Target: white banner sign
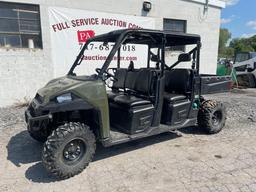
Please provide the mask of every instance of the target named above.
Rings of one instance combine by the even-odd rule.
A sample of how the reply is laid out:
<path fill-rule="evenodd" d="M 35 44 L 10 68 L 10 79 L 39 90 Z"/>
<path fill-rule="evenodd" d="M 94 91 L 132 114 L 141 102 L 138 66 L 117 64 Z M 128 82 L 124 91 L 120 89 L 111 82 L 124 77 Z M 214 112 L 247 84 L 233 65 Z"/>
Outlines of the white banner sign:
<path fill-rule="evenodd" d="M 52 55 L 55 72 L 55 76 L 62 76 L 66 74 L 73 63 L 81 48 L 88 38 L 101 34 L 109 32 L 113 30 L 129 28 L 138 28 L 155 29 L 155 22 L 154 18 L 107 13 L 64 8 L 54 7 L 50 7 L 49 9 L 51 42 L 52 42 Z M 104 47 L 103 43 L 91 43 L 85 53 L 84 61 L 79 68 L 79 72 L 85 75 L 89 75 L 95 73 L 95 68 L 102 66 L 113 45 L 112 43 Z M 128 44 L 121 47 L 121 64 L 127 65 L 130 61 L 134 61 L 136 67 L 146 67 L 147 59 L 147 47 L 143 45 L 136 45 Z M 112 64 L 116 63 L 116 56 Z"/>

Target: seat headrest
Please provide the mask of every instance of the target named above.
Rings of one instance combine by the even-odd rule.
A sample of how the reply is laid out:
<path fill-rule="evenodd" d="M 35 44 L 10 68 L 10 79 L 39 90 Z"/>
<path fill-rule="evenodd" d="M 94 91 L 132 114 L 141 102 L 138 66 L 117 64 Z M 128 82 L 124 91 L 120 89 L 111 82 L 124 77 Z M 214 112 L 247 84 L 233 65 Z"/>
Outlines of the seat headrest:
<path fill-rule="evenodd" d="M 132 61 L 130 61 L 130 63 L 128 67 L 128 71 L 133 71 L 134 69 L 134 62 Z"/>
<path fill-rule="evenodd" d="M 191 77 L 192 73 L 191 69 L 174 69 L 170 71 L 165 71 L 165 91 L 171 93 L 173 92 L 183 94 L 190 92 L 192 88 L 192 81 Z"/>
<path fill-rule="evenodd" d="M 124 89 L 125 80 L 127 72 L 127 69 L 121 68 L 120 68 L 116 70 L 115 75 L 115 81 L 113 83 L 112 88 L 115 89 Z"/>

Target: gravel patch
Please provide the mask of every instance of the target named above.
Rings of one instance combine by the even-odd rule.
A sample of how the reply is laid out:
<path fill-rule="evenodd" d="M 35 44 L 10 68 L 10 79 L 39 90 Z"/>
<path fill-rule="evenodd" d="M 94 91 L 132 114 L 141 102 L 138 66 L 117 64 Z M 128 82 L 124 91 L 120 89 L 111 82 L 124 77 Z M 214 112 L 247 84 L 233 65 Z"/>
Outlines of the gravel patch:
<path fill-rule="evenodd" d="M 8 108 L 0 108 L 0 129 L 7 128 L 14 125 L 18 123 L 24 123 L 24 115 L 25 107 L 21 108 L 14 107 L 10 107 Z"/>

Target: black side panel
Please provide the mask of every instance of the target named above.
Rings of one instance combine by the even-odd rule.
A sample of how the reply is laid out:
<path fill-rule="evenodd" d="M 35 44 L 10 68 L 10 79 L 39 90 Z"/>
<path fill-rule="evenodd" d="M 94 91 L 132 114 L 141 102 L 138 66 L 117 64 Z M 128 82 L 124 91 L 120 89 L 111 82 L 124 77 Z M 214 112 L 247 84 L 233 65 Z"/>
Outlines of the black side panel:
<path fill-rule="evenodd" d="M 111 128 L 110 134 L 110 138 L 104 139 L 106 140 L 101 140 L 101 141 L 105 147 L 115 145 L 142 138 L 148 137 L 150 136 L 159 134 L 164 132 L 168 132 L 172 130 L 176 130 L 180 128 L 192 126 L 195 126 L 197 122 L 197 119 L 195 118 L 191 119 L 187 119 L 181 124 L 180 124 L 173 126 L 166 125 L 160 124 L 159 126 L 155 127 L 150 127 L 147 131 L 139 133 L 137 133 L 133 135 L 124 134 L 116 131 Z"/>
<path fill-rule="evenodd" d="M 200 79 L 200 84 L 201 94 L 208 94 L 219 93 L 226 92 L 230 91 L 232 84 L 231 76 L 201 76 Z"/>
<path fill-rule="evenodd" d="M 111 127 L 112 127 L 121 131 L 128 134 L 133 134 L 145 131 L 147 129 L 151 126 L 151 124 L 153 116 L 153 109 L 154 109 L 152 104 L 150 104 L 128 108 L 124 107 L 114 103 L 110 103 L 110 119 Z"/>
<path fill-rule="evenodd" d="M 176 102 L 172 103 L 173 102 L 168 102 L 168 100 L 164 100 L 164 103 L 161 121 L 162 124 L 173 125 L 177 125 L 182 123 L 187 119 L 189 110 L 190 109 L 191 101 L 187 99 Z"/>

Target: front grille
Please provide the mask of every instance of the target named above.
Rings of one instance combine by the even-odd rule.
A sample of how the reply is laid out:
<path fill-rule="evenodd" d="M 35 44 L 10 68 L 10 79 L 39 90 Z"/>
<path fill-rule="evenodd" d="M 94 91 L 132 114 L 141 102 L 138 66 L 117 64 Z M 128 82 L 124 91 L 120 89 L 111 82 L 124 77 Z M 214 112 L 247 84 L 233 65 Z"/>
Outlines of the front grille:
<path fill-rule="evenodd" d="M 36 116 L 35 115 L 35 111 L 31 103 L 28 108 L 29 111 L 32 117 Z"/>

